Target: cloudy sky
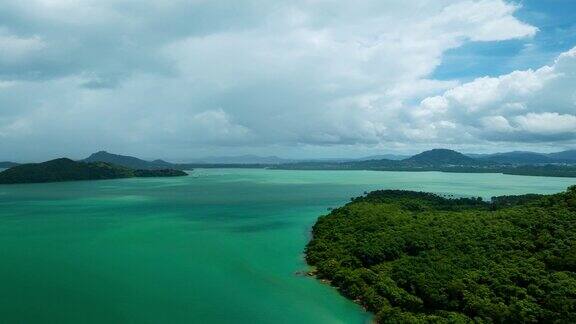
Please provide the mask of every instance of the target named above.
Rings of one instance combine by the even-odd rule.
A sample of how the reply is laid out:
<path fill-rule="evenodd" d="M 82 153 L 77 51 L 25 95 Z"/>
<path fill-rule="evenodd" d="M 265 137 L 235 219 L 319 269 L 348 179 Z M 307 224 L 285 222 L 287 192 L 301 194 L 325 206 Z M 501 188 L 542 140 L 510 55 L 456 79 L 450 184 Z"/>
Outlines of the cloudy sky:
<path fill-rule="evenodd" d="M 410 153 L 435 147 L 446 147 L 471 152 L 518 150 L 554 151 L 576 147 L 576 1 L 570 0 L 363 0 L 359 1 L 309 0 L 0 0 L 0 160 L 41 160 L 59 156 L 80 158 L 100 149 L 146 157 L 179 160 L 209 155 L 259 154 L 292 157 L 358 156 L 385 153 Z"/>

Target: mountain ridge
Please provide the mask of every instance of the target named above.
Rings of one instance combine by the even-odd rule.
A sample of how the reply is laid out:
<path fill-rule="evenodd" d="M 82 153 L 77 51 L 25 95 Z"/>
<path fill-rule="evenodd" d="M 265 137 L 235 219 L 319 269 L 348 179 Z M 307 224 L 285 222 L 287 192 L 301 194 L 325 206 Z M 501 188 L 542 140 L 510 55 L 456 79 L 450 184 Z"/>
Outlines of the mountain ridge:
<path fill-rule="evenodd" d="M 400 162 L 406 166 L 426 167 L 449 166 L 466 166 L 481 165 L 482 163 L 477 160 L 456 151 L 448 149 L 432 149 L 415 155 Z"/>

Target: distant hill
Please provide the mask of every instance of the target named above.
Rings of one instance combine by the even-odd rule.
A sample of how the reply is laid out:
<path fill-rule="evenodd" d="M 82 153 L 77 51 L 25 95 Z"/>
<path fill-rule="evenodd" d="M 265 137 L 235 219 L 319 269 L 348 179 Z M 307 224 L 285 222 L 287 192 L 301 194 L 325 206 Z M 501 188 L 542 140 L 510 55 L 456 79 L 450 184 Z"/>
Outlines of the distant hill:
<path fill-rule="evenodd" d="M 87 158 L 82 161 L 91 163 L 96 162 L 104 162 L 113 164 L 129 168 L 136 169 L 150 170 L 172 168 L 176 168 L 176 165 L 170 163 L 162 160 L 148 161 L 144 160 L 134 157 L 115 154 L 109 153 L 105 151 L 99 151 L 101 152 L 94 153 Z"/>
<path fill-rule="evenodd" d="M 525 151 L 516 151 L 499 153 L 489 154 L 468 154 L 469 157 L 500 164 L 530 165 L 537 164 L 546 164 L 567 163 L 572 164 L 576 163 L 576 150 L 569 150 L 553 153 L 541 153 Z"/>
<path fill-rule="evenodd" d="M 482 159 L 493 162 L 503 164 L 533 164 L 552 163 L 556 162 L 555 159 L 545 154 L 531 152 L 513 151 L 515 152 L 498 153 L 489 155 L 482 157 Z"/>
<path fill-rule="evenodd" d="M 61 158 L 41 163 L 24 164 L 13 167 L 0 173 L 0 184 L 31 183 L 61 182 L 66 181 L 89 180 L 112 179 L 120 178 L 143 177 L 152 177 L 183 176 L 188 175 L 184 172 L 175 170 L 136 170 L 103 162 L 96 162 L 92 163 L 82 162 L 78 162 L 65 158 Z"/>
<path fill-rule="evenodd" d="M 403 166 L 422 167 L 456 166 L 475 166 L 483 163 L 456 151 L 445 149 L 434 149 L 420 153 L 402 161 Z"/>
<path fill-rule="evenodd" d="M 576 150 L 568 150 L 564 151 L 555 153 L 551 153 L 547 155 L 549 157 L 557 160 L 570 161 L 576 162 Z"/>
<path fill-rule="evenodd" d="M 11 162 L 7 162 L 8 161 L 4 162 L 0 162 L 0 168 L 9 168 L 19 165 L 18 163 Z"/>

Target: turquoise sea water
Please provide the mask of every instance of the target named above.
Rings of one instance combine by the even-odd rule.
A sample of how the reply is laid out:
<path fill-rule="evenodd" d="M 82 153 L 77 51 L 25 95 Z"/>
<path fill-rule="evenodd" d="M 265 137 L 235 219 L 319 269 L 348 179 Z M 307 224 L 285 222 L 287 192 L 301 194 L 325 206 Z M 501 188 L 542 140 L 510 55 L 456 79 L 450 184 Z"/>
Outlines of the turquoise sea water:
<path fill-rule="evenodd" d="M 509 176 L 496 174 L 471 174 L 350 171 L 195 170 L 190 177 L 176 178 L 133 179 L 45 184 L 0 186 L 0 323 L 366 323 L 371 316 L 329 287 L 310 278 L 294 275 L 297 271 L 306 269 L 302 254 L 312 223 L 330 207 L 335 207 L 366 191 L 385 188 L 424 190 L 440 193 L 489 197 L 493 195 L 558 192 L 575 183 L 574 179 Z"/>

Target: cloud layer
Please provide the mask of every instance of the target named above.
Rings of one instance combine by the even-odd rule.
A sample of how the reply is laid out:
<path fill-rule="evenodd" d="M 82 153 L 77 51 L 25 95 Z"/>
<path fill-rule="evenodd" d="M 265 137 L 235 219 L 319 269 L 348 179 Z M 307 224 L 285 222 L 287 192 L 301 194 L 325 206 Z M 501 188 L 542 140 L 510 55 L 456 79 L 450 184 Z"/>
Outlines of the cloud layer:
<path fill-rule="evenodd" d="M 483 77 L 447 90 L 443 95 L 425 98 L 411 114 L 412 120 L 411 127 L 419 127 L 425 130 L 424 134 L 430 139 L 449 138 L 457 139 L 463 137 L 478 141 L 521 142 L 537 142 L 544 143 L 570 141 L 576 140 L 576 65 L 576 48 L 560 55 L 552 65 L 542 67 L 536 70 L 518 71 L 494 78 Z M 446 124 L 450 127 L 441 127 Z"/>
<path fill-rule="evenodd" d="M 410 2 L 370 0 L 360 2 L 319 0 L 275 1 L 248 0 L 240 2 L 194 0 L 149 1 L 123 0 L 6 0 L 0 13 L 0 150 L 6 158 L 22 156 L 30 159 L 63 154 L 80 156 L 100 148 L 162 157 L 191 157 L 206 152 L 225 152 L 229 150 L 291 150 L 295 147 L 360 147 L 391 148 L 409 145 L 461 145 L 498 142 L 515 143 L 569 143 L 575 139 L 575 50 L 564 54 L 550 66 L 492 78 L 481 78 L 468 83 L 430 79 L 430 75 L 442 63 L 443 54 L 468 42 L 489 42 L 530 38 L 539 30 L 513 16 L 519 7 L 503 0 L 415 0 Z"/>

